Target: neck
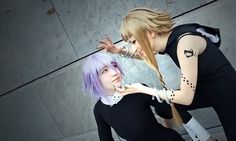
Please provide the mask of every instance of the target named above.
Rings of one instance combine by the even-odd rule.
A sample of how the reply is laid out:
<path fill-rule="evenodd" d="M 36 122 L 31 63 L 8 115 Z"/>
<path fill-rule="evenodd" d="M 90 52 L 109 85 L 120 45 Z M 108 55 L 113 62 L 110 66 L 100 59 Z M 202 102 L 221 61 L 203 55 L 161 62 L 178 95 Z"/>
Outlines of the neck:
<path fill-rule="evenodd" d="M 159 36 L 158 36 L 157 40 L 159 43 L 158 50 L 157 47 L 154 49 L 153 53 L 157 54 L 159 52 L 164 52 L 166 48 L 168 39 L 171 33 L 171 32 L 164 34 L 163 34 Z"/>
<path fill-rule="evenodd" d="M 111 89 L 113 90 L 107 90 L 106 92 L 107 96 L 111 96 L 114 95 L 115 91 L 115 89 Z"/>

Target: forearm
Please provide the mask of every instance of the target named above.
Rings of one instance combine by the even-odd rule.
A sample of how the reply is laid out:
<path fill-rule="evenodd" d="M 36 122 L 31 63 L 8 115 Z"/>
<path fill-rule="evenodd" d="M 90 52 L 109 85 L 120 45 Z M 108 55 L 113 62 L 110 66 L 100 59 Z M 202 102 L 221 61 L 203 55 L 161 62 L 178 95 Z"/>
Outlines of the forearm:
<path fill-rule="evenodd" d="M 168 128 L 172 128 L 173 129 L 177 128 L 176 122 L 175 122 L 173 118 L 169 119 L 161 118 L 162 122 L 162 125 Z"/>
<path fill-rule="evenodd" d="M 185 105 L 190 105 L 192 102 L 194 94 L 188 94 L 180 90 L 176 91 L 170 90 L 159 90 L 157 94 L 158 94 L 161 99 L 166 100 L 168 99 L 169 102 L 174 103 Z"/>
<path fill-rule="evenodd" d="M 149 95 L 155 96 L 155 97 L 159 96 L 160 99 L 163 100 L 167 101 L 168 104 L 168 102 L 171 103 L 175 103 L 185 105 L 190 105 L 192 102 L 194 95 L 194 94 L 189 92 L 189 93 L 179 90 L 175 91 L 171 90 L 158 90 L 154 88 L 146 87 L 144 91 L 144 93 L 148 94 Z"/>
<path fill-rule="evenodd" d="M 112 134 L 110 125 L 107 124 L 103 119 L 102 117 L 101 119 L 100 113 L 96 107 L 94 110 L 94 114 L 97 125 L 97 129 L 100 141 L 112 141 L 114 140 Z"/>

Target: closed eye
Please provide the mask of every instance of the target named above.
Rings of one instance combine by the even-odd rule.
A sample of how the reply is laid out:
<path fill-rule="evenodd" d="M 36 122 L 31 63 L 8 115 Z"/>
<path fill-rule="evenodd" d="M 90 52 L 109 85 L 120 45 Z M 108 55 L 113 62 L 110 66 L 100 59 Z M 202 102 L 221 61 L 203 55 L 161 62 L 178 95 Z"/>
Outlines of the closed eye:
<path fill-rule="evenodd" d="M 118 68 L 118 65 L 114 62 L 112 62 L 113 67 Z"/>
<path fill-rule="evenodd" d="M 108 67 L 106 66 L 102 68 L 101 73 L 102 74 L 106 73 L 108 71 Z"/>
<path fill-rule="evenodd" d="M 134 40 L 130 43 L 135 44 L 136 42 L 136 40 Z"/>

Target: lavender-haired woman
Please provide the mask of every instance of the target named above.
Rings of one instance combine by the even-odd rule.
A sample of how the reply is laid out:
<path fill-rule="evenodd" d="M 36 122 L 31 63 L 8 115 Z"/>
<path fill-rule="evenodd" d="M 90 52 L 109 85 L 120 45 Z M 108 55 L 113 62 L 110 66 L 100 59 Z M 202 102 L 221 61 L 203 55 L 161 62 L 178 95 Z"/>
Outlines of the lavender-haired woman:
<path fill-rule="evenodd" d="M 97 99 L 94 109 L 94 113 L 95 119 L 97 124 L 99 137 L 101 141 L 112 141 L 114 140 L 112 136 L 111 127 L 114 129 L 119 136 L 129 141 L 184 141 L 180 134 L 174 130 L 163 126 L 156 119 L 152 111 L 151 106 L 155 108 L 156 113 L 163 118 L 168 119 L 172 119 L 171 107 L 167 104 L 165 102 L 161 103 L 157 101 L 156 97 L 154 97 L 140 93 L 134 95 L 130 95 L 122 96 L 115 90 L 115 87 L 122 87 L 122 79 L 123 73 L 119 63 L 107 54 L 97 53 L 88 57 L 83 66 L 84 86 L 84 90 L 88 93 L 90 93 L 92 97 Z M 141 83 L 136 85 L 142 85 Z"/>

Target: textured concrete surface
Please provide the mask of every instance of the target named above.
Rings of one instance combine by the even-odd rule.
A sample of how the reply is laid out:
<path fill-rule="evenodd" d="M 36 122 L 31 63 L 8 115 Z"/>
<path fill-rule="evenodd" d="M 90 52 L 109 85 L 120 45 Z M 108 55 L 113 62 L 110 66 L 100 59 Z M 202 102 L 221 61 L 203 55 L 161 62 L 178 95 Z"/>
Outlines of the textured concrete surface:
<path fill-rule="evenodd" d="M 196 22 L 221 28 L 222 44 L 220 48 L 236 69 L 236 50 L 234 46 L 236 21 L 234 18 L 234 5 L 236 4 L 234 0 L 221 0 L 208 4 L 211 0 L 185 1 L 187 0 L 160 0 L 156 1 L 152 0 L 143 1 L 139 0 L 131 1 L 102 1 L 51 0 L 32 1 L 26 0 L 19 1 L 15 0 L 8 1 L 2 0 L 0 3 L 0 42 L 1 46 L 0 61 L 0 141 L 7 141 L 94 141 L 98 141 L 97 129 L 93 114 L 93 108 L 94 102 L 85 94 L 81 90 L 82 79 L 81 66 L 84 60 L 83 57 L 96 51 L 96 41 L 102 38 L 105 34 L 109 35 L 116 41 L 120 40 L 120 36 L 118 30 L 120 20 L 131 8 L 139 6 L 146 6 L 154 8 L 164 9 L 170 11 L 175 18 L 176 24 L 191 22 Z M 143 62 L 130 59 L 125 59 L 119 56 L 114 56 L 121 62 L 125 72 L 125 83 L 140 82 L 145 83 L 150 86 L 160 88 L 160 84 L 157 80 L 154 72 L 147 68 Z M 221 141 L 226 141 L 223 129 L 219 120 L 215 112 L 210 108 L 206 108 L 190 111 L 194 116 L 215 137 Z M 179 70 L 170 59 L 168 56 L 157 55 L 160 67 L 168 87 L 175 89 L 179 87 Z M 178 128 L 177 131 L 182 134 L 186 140 L 190 140 L 188 136 L 183 128 Z M 123 140 L 113 131 L 114 138 L 118 141 Z M 124 45 L 124 41 L 116 45 Z"/>

